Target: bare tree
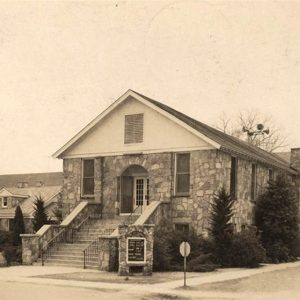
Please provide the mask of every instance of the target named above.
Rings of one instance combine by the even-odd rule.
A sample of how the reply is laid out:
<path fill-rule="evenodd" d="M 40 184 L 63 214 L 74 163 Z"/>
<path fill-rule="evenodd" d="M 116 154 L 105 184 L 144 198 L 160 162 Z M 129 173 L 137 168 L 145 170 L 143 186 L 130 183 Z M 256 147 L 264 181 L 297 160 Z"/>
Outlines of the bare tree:
<path fill-rule="evenodd" d="M 216 121 L 215 127 L 223 132 L 231 135 L 241 139 L 270 152 L 274 152 L 287 147 L 288 146 L 287 137 L 279 128 L 275 123 L 272 116 L 268 115 L 264 115 L 257 111 L 251 110 L 253 111 L 246 111 L 237 113 L 236 115 L 230 116 L 224 113 L 219 117 L 217 123 Z M 265 129 L 269 129 L 269 133 L 261 131 L 257 131 L 257 124 L 263 124 Z"/>

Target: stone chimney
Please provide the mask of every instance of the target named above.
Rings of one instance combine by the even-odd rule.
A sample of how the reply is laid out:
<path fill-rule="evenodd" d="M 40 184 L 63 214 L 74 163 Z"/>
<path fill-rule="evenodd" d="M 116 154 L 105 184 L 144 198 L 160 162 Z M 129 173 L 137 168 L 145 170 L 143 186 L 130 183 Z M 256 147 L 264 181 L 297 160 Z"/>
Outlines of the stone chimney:
<path fill-rule="evenodd" d="M 291 151 L 291 167 L 292 167 L 296 169 L 300 172 L 300 148 L 292 148 Z"/>

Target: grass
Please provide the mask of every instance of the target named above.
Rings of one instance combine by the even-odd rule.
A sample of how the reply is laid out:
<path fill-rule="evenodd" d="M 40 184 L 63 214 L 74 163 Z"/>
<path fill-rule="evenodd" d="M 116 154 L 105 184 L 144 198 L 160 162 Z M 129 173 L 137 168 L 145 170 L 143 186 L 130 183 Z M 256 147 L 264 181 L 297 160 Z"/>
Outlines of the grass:
<path fill-rule="evenodd" d="M 151 284 L 160 283 L 178 280 L 183 280 L 183 272 L 163 272 L 155 273 L 151 276 L 144 276 L 140 274 L 132 276 L 120 276 L 116 273 L 108 272 L 104 272 L 98 271 L 100 272 L 84 272 L 64 273 L 60 274 L 40 275 L 34 277 L 54 279 L 69 280 L 82 281 L 97 282 L 114 283 L 137 284 Z M 195 277 L 201 275 L 198 273 L 189 273 L 188 277 L 190 278 Z"/>

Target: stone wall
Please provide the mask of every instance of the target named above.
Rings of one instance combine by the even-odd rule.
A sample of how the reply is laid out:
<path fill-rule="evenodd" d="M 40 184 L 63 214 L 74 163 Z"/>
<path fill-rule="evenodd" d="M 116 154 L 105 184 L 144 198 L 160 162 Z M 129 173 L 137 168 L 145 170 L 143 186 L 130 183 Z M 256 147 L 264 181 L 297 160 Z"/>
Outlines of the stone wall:
<path fill-rule="evenodd" d="M 63 212 L 63 218 L 70 213 L 81 200 L 81 159 L 63 159 L 63 173 L 64 175 L 62 192 L 63 202 L 62 208 Z"/>
<path fill-rule="evenodd" d="M 88 200 L 92 202 L 102 202 L 102 207 L 103 217 L 107 216 L 112 217 L 120 211 L 120 196 L 118 190 L 118 179 L 126 169 L 132 165 L 139 165 L 145 168 L 148 172 L 149 176 L 149 180 L 151 200 L 170 200 L 173 181 L 172 178 L 172 171 L 173 157 L 171 153 L 162 153 L 158 154 L 136 155 L 113 156 L 95 159 L 95 191 L 94 198 L 85 199 L 81 197 L 81 159 L 64 159 L 63 209 L 65 217 L 81 200 Z"/>
<path fill-rule="evenodd" d="M 160 154 L 130 155 L 107 157 L 104 158 L 103 171 L 103 214 L 115 213 L 116 209 L 120 210 L 120 200 L 118 197 L 117 177 L 121 176 L 123 172 L 131 165 L 139 165 L 143 167 L 148 171 L 150 188 L 149 192 L 150 196 L 150 201 L 157 201 L 159 200 L 170 201 L 172 186 L 172 157 L 171 153 L 158 153 Z"/>
<path fill-rule="evenodd" d="M 104 271 L 118 271 L 118 258 L 119 254 L 118 250 L 118 238 L 109 236 L 103 236 L 99 238 L 99 270 Z"/>
<path fill-rule="evenodd" d="M 150 201 L 164 201 L 172 203 L 168 217 L 175 223 L 187 223 L 199 233 L 206 235 L 208 231 L 211 205 L 215 193 L 223 186 L 229 191 L 230 184 L 231 154 L 218 150 L 190 151 L 190 194 L 183 197 L 175 195 L 174 190 L 175 174 L 174 176 L 175 153 L 137 154 L 104 157 L 95 159 L 95 197 L 88 201 L 101 202 L 104 217 L 112 218 L 120 212 L 120 206 L 119 179 L 122 174 L 129 166 L 136 165 L 144 167 L 147 171 L 149 176 L 150 196 Z M 256 202 L 251 200 L 251 174 L 253 161 L 238 157 L 237 196 L 233 221 L 238 232 L 244 224 L 252 225 L 253 221 L 253 208 Z M 81 159 L 64 159 L 64 204 L 72 209 L 81 199 L 80 193 L 81 179 Z M 256 193 L 257 197 L 263 192 L 269 179 L 269 167 L 257 162 Z M 274 177 L 279 171 L 274 169 Z"/>
<path fill-rule="evenodd" d="M 196 231 L 198 233 L 206 234 L 209 225 L 210 205 L 213 199 L 214 194 L 223 184 L 228 190 L 230 177 L 231 157 L 228 155 L 219 151 L 213 150 L 207 150 L 205 151 L 192 151 L 190 157 L 191 162 L 190 165 L 190 194 L 184 197 L 174 195 L 172 201 L 172 219 L 174 223 L 183 223 L 190 224 Z"/>
<path fill-rule="evenodd" d="M 184 223 L 188 224 L 200 234 L 207 235 L 209 227 L 209 220 L 211 212 L 211 204 L 215 194 L 223 185 L 228 193 L 230 189 L 231 154 L 217 150 L 208 150 L 206 151 L 195 151 L 191 152 L 191 159 L 190 194 L 185 197 L 177 197 L 175 194 L 172 199 L 172 219 L 173 223 Z M 237 189 L 237 197 L 234 208 L 235 215 L 232 220 L 237 231 L 241 230 L 242 225 L 249 225 L 253 224 L 253 211 L 255 203 L 251 198 L 251 183 L 252 161 L 240 158 L 238 158 Z M 256 188 L 256 199 L 264 191 L 267 186 L 269 178 L 269 167 L 257 163 Z M 274 176 L 278 175 L 278 170 L 274 170 Z"/>
<path fill-rule="evenodd" d="M 38 259 L 39 253 L 39 235 L 33 234 L 21 234 L 22 240 L 22 264 L 27 265 L 31 265 Z"/>
<path fill-rule="evenodd" d="M 131 267 L 141 266 L 143 269 L 143 275 L 147 276 L 152 275 L 153 263 L 153 255 L 154 225 L 119 225 L 119 236 L 120 234 L 119 243 L 119 275 L 124 276 L 131 274 Z M 127 262 L 127 237 L 141 237 L 145 238 L 146 242 L 146 253 L 145 262 L 140 264 L 130 263 Z"/>

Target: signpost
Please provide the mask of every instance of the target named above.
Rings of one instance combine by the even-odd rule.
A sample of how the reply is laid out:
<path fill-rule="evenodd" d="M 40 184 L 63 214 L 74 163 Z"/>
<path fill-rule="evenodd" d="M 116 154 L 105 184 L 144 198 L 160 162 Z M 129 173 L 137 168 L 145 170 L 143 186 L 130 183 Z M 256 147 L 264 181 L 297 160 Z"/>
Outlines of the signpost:
<path fill-rule="evenodd" d="M 189 243 L 187 242 L 182 242 L 180 245 L 179 251 L 180 249 L 180 253 L 184 258 L 184 287 L 186 287 L 186 258 L 190 253 L 191 248 Z"/>
<path fill-rule="evenodd" d="M 145 263 L 146 257 L 146 252 L 145 238 L 133 237 L 129 237 L 127 240 L 127 262 L 130 263 L 140 264 L 141 263 Z"/>

